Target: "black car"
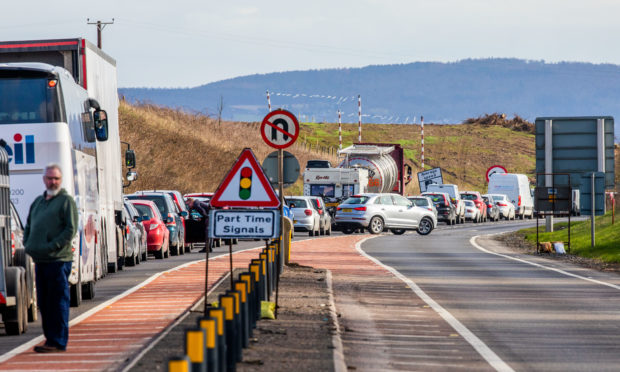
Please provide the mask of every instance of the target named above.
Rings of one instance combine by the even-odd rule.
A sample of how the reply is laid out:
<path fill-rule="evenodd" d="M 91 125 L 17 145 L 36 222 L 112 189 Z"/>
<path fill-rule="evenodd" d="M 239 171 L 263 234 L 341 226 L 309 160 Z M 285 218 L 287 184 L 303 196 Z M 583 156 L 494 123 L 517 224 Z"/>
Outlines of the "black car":
<path fill-rule="evenodd" d="M 445 193 L 440 193 L 426 192 L 421 195 L 430 197 L 434 204 L 437 211 L 437 220 L 446 222 L 449 225 L 455 225 L 457 220 L 456 205 L 450 202 L 450 196 Z"/>

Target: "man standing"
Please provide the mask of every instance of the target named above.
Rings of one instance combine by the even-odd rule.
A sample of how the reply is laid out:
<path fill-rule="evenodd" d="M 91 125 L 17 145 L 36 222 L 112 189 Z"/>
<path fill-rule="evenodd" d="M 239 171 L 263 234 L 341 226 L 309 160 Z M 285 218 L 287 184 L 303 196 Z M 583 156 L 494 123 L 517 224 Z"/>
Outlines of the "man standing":
<path fill-rule="evenodd" d="M 70 295 L 68 278 L 71 272 L 73 258 L 72 241 L 77 232 L 78 220 L 78 214 L 75 202 L 62 186 L 62 173 L 60 167 L 56 164 L 50 164 L 45 169 L 43 181 L 47 190 L 32 203 L 24 232 L 24 244 L 27 252 L 33 259 L 35 263 L 36 286 L 38 303 L 42 319 L 42 326 L 46 340 L 44 345 L 35 347 L 34 351 L 42 353 L 64 352 L 68 344 Z"/>
<path fill-rule="evenodd" d="M 192 209 L 196 211 L 201 215 L 205 225 L 205 248 L 198 252 L 205 253 L 208 246 L 210 253 L 212 250 L 212 246 L 213 244 L 212 239 L 208 238 L 209 216 L 210 204 L 206 202 L 200 201 L 190 197 L 187 201 L 190 210 Z"/>

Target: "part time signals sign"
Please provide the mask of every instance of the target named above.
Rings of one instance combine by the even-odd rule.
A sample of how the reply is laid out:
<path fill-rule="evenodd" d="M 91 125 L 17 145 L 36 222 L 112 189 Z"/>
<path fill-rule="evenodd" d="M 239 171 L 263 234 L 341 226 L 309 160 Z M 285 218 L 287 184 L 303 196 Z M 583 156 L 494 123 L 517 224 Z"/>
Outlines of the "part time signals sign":
<path fill-rule="evenodd" d="M 269 210 L 217 210 L 211 209 L 209 219 L 209 237 L 214 238 L 245 238 L 268 239 L 279 236 L 279 211 L 271 209 Z"/>

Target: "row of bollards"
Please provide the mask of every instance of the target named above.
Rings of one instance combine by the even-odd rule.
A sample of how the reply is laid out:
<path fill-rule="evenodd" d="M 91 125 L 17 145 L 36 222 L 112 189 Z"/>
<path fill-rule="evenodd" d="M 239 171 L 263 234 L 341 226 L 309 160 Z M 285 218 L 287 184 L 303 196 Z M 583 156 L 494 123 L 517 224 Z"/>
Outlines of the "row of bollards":
<path fill-rule="evenodd" d="M 242 349 L 248 347 L 250 339 L 257 322 L 261 318 L 263 301 L 269 301 L 274 291 L 277 293 L 279 278 L 283 268 L 282 250 L 278 241 L 271 244 L 267 243 L 257 259 L 252 259 L 247 271 L 239 274 L 238 279 L 233 281 L 233 288 L 220 295 L 217 307 L 208 307 L 205 315 L 198 320 L 197 327 L 185 330 L 185 353 L 184 357 L 170 358 L 168 364 L 168 372 L 205 372 L 209 371 L 228 372 L 236 370 L 236 363 L 242 361 Z"/>

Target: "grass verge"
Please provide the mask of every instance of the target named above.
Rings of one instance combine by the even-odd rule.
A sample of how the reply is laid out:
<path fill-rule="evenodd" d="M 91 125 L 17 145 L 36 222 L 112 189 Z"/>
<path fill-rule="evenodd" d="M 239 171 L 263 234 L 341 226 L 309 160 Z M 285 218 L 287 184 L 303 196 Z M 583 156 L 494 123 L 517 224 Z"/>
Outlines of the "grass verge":
<path fill-rule="evenodd" d="M 596 243 L 594 247 L 591 247 L 591 223 L 590 219 L 579 221 L 571 222 L 571 247 L 570 254 L 593 259 L 608 263 L 620 263 L 620 221 L 616 221 L 612 226 L 612 218 L 611 211 L 606 214 L 595 218 L 595 231 Z M 568 222 L 554 224 L 554 232 L 546 233 L 544 223 L 539 228 L 539 241 L 543 242 L 547 241 L 551 242 L 556 241 L 568 241 Z M 521 236 L 529 243 L 535 246 L 536 242 L 536 227 L 519 230 L 517 234 Z"/>

